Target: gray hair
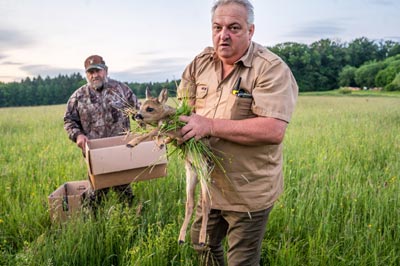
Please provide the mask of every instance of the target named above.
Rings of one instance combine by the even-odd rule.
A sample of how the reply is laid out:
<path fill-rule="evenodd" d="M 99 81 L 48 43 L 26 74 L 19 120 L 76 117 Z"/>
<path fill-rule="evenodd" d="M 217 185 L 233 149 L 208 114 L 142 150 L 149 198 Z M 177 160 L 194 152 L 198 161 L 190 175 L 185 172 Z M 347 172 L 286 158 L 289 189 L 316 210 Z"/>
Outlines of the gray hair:
<path fill-rule="evenodd" d="M 238 4 L 244 6 L 247 11 L 247 21 L 248 25 L 254 24 L 254 10 L 253 6 L 249 0 L 216 0 L 211 10 L 212 17 L 214 17 L 214 14 L 217 8 L 220 6 L 232 3 Z"/>

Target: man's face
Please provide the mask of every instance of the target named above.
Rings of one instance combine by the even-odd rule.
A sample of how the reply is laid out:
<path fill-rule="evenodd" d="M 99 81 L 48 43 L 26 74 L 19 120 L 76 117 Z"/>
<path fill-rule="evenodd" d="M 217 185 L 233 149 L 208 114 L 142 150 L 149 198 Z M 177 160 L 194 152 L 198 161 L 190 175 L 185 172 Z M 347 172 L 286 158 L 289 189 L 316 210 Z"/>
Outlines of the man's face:
<path fill-rule="evenodd" d="M 232 3 L 230 4 L 222 5 L 217 8 L 212 19 L 212 31 L 214 48 L 219 58 L 223 61 L 229 64 L 232 64 L 245 54 L 250 44 L 254 31 L 254 25 L 247 25 L 247 13 L 245 8 L 238 4 Z"/>
<path fill-rule="evenodd" d="M 107 80 L 107 71 L 103 69 L 91 69 L 87 71 L 86 72 L 86 77 L 87 81 L 92 88 L 97 89 L 101 88 Z"/>

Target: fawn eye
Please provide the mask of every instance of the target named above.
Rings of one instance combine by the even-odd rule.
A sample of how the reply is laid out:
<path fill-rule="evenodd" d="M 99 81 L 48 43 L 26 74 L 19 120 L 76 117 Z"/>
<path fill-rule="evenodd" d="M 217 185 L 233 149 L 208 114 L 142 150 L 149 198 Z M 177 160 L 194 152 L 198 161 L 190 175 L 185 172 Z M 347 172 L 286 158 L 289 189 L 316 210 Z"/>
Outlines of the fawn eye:
<path fill-rule="evenodd" d="M 147 107 L 146 110 L 146 112 L 153 112 L 154 110 L 155 109 L 151 107 Z"/>

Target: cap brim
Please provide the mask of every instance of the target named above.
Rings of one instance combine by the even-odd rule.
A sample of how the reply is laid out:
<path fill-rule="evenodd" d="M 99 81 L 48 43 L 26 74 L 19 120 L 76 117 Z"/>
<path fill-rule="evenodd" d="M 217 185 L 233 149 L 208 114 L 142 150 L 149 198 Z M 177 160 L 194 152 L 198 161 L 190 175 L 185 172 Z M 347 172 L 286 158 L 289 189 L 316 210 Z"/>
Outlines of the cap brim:
<path fill-rule="evenodd" d="M 91 65 L 87 67 L 86 70 L 87 71 L 93 69 L 105 69 L 105 66 L 103 65 Z"/>

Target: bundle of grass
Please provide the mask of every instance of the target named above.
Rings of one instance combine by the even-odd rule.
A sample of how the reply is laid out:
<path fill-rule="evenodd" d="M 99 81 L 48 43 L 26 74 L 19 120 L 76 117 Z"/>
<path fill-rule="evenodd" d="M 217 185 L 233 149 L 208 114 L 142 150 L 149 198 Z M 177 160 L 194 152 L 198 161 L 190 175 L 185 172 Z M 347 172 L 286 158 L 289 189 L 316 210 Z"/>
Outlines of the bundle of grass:
<path fill-rule="evenodd" d="M 166 104 L 168 97 L 167 89 L 163 89 L 160 93 L 158 97 L 152 97 L 149 89 L 146 89 L 146 99 L 141 106 L 135 117 L 139 124 L 144 124 L 153 126 L 152 130 L 144 134 L 139 135 L 129 142 L 127 146 L 133 147 L 145 139 L 153 138 L 160 147 L 168 143 L 172 143 L 174 148 L 171 152 L 178 152 L 185 162 L 186 174 L 186 190 L 187 196 L 185 218 L 180 231 L 179 240 L 180 243 L 184 242 L 186 234 L 187 227 L 193 212 L 194 207 L 195 187 L 199 181 L 201 185 L 201 194 L 202 214 L 203 216 L 199 239 L 200 244 L 206 244 L 206 230 L 211 203 L 211 199 L 208 187 L 208 183 L 211 173 L 216 165 L 222 168 L 220 160 L 212 151 L 207 142 L 202 140 L 198 141 L 193 138 L 185 142 L 181 143 L 181 137 L 178 130 L 186 124 L 178 119 L 182 115 L 190 115 L 193 109 L 186 100 L 183 100 L 178 108 L 176 109 Z"/>

